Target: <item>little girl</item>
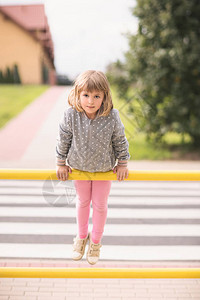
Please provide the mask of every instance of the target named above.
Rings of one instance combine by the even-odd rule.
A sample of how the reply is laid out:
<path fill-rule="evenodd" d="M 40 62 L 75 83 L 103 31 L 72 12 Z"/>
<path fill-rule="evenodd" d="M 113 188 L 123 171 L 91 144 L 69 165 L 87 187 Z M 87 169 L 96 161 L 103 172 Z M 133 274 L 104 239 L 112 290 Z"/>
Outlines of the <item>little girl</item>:
<path fill-rule="evenodd" d="M 128 172 L 127 163 L 130 156 L 128 150 L 128 142 L 124 133 L 124 127 L 120 119 L 118 110 L 113 109 L 112 99 L 109 84 L 105 74 L 99 71 L 89 70 L 79 75 L 69 95 L 68 100 L 70 107 L 64 111 L 64 115 L 59 125 L 59 133 L 57 139 L 56 154 L 57 164 L 56 169 L 57 179 L 64 181 L 68 179 L 68 174 L 74 169 L 91 172 L 106 172 L 112 170 L 117 174 L 117 179 L 121 181 L 128 177 Z M 81 180 L 74 180 L 77 196 L 77 201 L 76 206 L 77 216 L 78 234 L 74 240 L 72 256 L 73 260 L 80 260 L 84 254 L 87 242 L 89 239 L 89 245 L 87 253 L 87 261 L 91 264 L 97 263 L 100 254 L 101 240 L 103 233 L 107 215 L 107 201 L 110 191 L 111 185 L 111 181 Z M 91 202 L 92 200 L 93 212 L 92 221 L 93 225 L 92 232 L 88 234 L 88 228 Z"/>

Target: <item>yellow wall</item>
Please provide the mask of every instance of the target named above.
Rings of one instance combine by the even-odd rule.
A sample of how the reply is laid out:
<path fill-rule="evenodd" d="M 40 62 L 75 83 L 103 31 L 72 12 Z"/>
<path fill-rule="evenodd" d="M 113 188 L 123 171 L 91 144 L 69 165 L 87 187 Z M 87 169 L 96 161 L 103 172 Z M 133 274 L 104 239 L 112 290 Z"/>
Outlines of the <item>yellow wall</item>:
<path fill-rule="evenodd" d="M 41 62 L 45 60 L 45 64 L 52 69 L 51 62 L 45 54 L 39 42 L 32 37 L 30 33 L 26 31 L 22 28 L 17 25 L 9 19 L 4 17 L 4 16 L 0 11 L 0 69 L 5 70 L 8 65 L 11 69 L 15 63 L 17 63 L 20 76 L 22 83 L 27 84 L 38 84 L 42 83 Z"/>

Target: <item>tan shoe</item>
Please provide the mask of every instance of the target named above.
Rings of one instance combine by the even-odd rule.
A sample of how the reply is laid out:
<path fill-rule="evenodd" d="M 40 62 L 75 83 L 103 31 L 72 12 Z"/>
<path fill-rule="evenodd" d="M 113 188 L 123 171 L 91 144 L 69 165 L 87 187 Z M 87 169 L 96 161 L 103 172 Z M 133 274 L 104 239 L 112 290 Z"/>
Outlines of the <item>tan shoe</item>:
<path fill-rule="evenodd" d="M 89 244 L 87 254 L 87 260 L 89 263 L 93 265 L 97 263 L 99 259 L 100 253 L 100 249 L 102 246 L 100 243 L 98 244 L 93 243 L 91 237 L 91 233 L 89 233 Z"/>
<path fill-rule="evenodd" d="M 77 235 L 73 240 L 74 241 L 73 248 L 72 259 L 75 260 L 80 260 L 83 256 L 85 252 L 85 249 L 89 235 L 84 239 L 80 239 Z"/>

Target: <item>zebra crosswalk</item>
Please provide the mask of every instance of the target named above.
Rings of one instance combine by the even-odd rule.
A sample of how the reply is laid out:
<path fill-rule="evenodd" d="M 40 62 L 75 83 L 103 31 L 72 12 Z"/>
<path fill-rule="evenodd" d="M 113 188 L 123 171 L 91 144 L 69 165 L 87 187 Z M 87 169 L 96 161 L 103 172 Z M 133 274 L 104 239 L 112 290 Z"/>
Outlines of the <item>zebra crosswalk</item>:
<path fill-rule="evenodd" d="M 101 260 L 156 261 L 200 261 L 200 182 L 119 182 L 113 181 L 108 203 L 108 216 L 102 241 Z M 71 259 L 72 242 L 77 230 L 75 205 L 76 197 L 73 182 L 69 181 L 63 183 L 56 181 L 33 181 L 1 180 L 0 185 L 0 258 L 38 258 Z M 89 229 L 92 230 L 92 209 L 91 211 Z"/>

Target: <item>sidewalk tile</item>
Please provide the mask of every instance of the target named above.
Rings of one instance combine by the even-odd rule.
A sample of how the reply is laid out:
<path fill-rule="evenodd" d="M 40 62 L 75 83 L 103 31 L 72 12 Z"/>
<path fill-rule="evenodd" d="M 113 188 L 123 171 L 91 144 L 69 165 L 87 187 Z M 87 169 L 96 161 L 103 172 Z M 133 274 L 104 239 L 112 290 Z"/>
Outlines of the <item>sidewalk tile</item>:
<path fill-rule="evenodd" d="M 10 299 L 8 300 L 37 300 L 37 297 L 34 297 L 30 296 L 32 297 L 22 296 L 12 296 L 8 298 Z"/>
<path fill-rule="evenodd" d="M 129 279 L 121 278 L 123 279 L 85 278 L 22 278 L 2 278 L 0 281 L 0 287 L 2 287 L 0 299 L 15 300 L 63 300 L 77 299 L 82 300 L 104 300 L 118 300 L 116 299 L 124 300 L 128 299 L 141 300 L 200 300 L 200 279 Z M 38 262 L 41 267 L 42 260 L 33 262 L 29 261 L 29 265 L 33 265 Z M 49 261 L 48 265 L 50 268 L 53 261 Z M 118 266 L 123 266 L 119 261 Z M 58 262 L 62 265 L 62 260 Z M 163 262 L 163 266 L 167 266 Z M 115 265 L 110 263 L 109 263 L 109 265 Z"/>

